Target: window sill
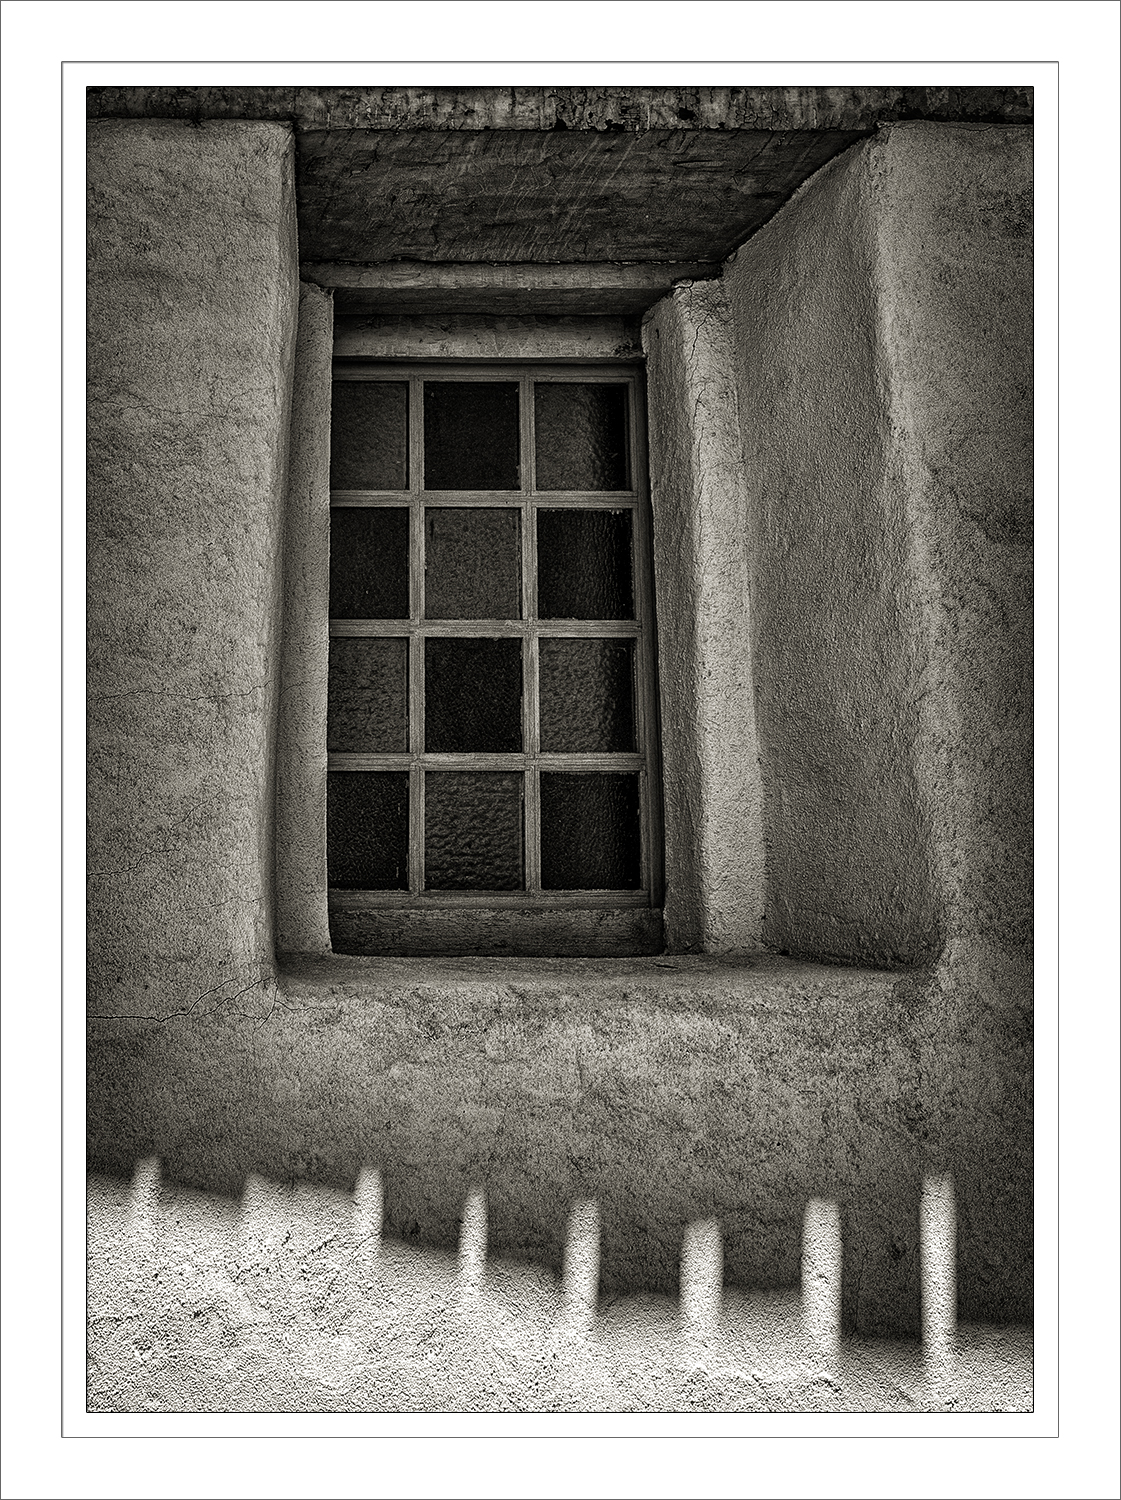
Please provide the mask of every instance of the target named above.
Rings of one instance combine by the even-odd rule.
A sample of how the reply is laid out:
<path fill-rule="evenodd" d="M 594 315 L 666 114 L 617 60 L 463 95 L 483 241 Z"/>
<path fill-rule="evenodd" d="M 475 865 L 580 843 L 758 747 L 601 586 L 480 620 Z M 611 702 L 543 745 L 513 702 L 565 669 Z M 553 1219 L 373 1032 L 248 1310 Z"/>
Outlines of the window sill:
<path fill-rule="evenodd" d="M 660 954 L 664 947 L 662 910 L 639 906 L 545 905 L 536 910 L 496 903 L 492 906 L 443 906 L 431 903 L 423 909 L 401 905 L 370 906 L 333 895 L 329 913 L 330 935 L 336 955 L 412 958 L 479 955 L 483 963 L 508 958 L 540 959 L 545 957 L 604 959 Z"/>
<path fill-rule="evenodd" d="M 446 990 L 494 1001 L 496 987 L 509 986 L 523 996 L 530 984 L 535 1003 L 564 998 L 567 1007 L 578 997 L 580 1008 L 596 1008 L 613 999 L 630 1000 L 639 991 L 671 1001 L 676 997 L 692 1004 L 700 994 L 717 1003 L 723 995 L 738 1002 L 755 999 L 768 1006 L 779 996 L 799 996 L 815 1000 L 832 996 L 849 1004 L 863 995 L 881 1002 L 902 982 L 912 989 L 921 973 L 821 964 L 763 952 L 745 955 L 652 955 L 613 958 L 506 956 L 389 956 L 277 954 L 280 991 L 293 997 L 336 999 L 349 992 L 357 999 L 378 999 L 389 993 L 399 996 L 422 986 L 427 996 Z"/>

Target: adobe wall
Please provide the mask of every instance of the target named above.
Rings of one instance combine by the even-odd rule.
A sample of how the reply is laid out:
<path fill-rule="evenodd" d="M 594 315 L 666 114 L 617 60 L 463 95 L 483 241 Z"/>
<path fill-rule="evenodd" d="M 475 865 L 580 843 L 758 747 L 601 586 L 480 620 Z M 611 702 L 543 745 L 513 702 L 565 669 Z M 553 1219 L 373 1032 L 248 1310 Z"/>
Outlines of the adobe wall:
<path fill-rule="evenodd" d="M 91 760 L 90 1167 L 122 1177 L 154 1154 L 174 1182 L 236 1196 L 251 1172 L 281 1183 L 352 1185 L 363 1163 L 385 1174 L 387 1233 L 429 1244 L 453 1244 L 467 1185 L 487 1190 L 494 1251 L 555 1261 L 571 1200 L 596 1195 L 604 1216 L 604 1288 L 675 1291 L 683 1225 L 695 1217 L 724 1220 L 728 1282 L 758 1287 L 794 1284 L 805 1199 L 838 1198 L 844 1219 L 846 1320 L 865 1329 L 918 1331 L 917 1206 L 923 1171 L 951 1169 L 963 1185 L 963 1312 L 1000 1322 L 1030 1315 L 1030 1283 L 1020 1231 L 1030 1220 L 1030 1131 L 1024 1136 L 1024 1051 L 1004 1012 L 968 1001 L 959 978 L 759 959 L 429 964 L 320 958 L 275 967 L 272 960 L 273 725 L 282 612 L 280 550 L 296 317 L 295 247 L 289 136 L 282 125 L 133 123 L 91 127 Z M 885 660 L 902 714 L 898 745 L 886 710 L 875 720 L 907 818 L 896 826 L 886 792 L 872 800 L 881 821 L 837 823 L 837 833 L 880 827 L 914 836 L 923 861 L 897 860 L 905 902 L 874 869 L 869 890 L 899 915 L 891 953 L 906 952 L 907 914 L 930 912 L 953 933 L 918 757 L 902 751 L 927 731 L 899 669 Z M 915 669 L 920 610 L 909 594 L 859 583 L 878 610 L 883 639 L 862 635 L 877 662 L 904 640 Z M 730 275 L 741 361 L 740 412 L 757 385 L 785 433 L 779 401 L 742 346 L 747 248 Z M 778 517 L 763 576 L 743 568 L 753 605 L 780 597 L 786 568 Z M 293 453 L 292 486 L 318 515 L 322 454 L 315 435 Z M 760 754 L 773 765 L 778 697 L 756 690 Z M 322 298 L 305 293 L 303 338 L 322 363 L 326 320 Z M 776 622 L 764 613 L 752 638 L 760 681 L 775 659 Z M 844 722 L 836 765 L 864 786 L 867 765 Z M 822 611 L 786 620 L 807 659 Z M 868 483 L 896 461 L 883 422 Z M 280 908 L 283 939 L 320 947 L 322 931 L 301 931 Z M 308 664 L 287 643 L 286 706 Z M 798 891 L 773 860 L 773 821 L 765 848 L 773 890 Z M 767 326 L 776 358 L 798 341 L 780 318 Z M 294 431 L 317 422 L 314 396 L 297 394 Z M 314 803 L 317 770 L 280 765 L 278 775 L 299 780 Z M 814 714 L 829 707 L 821 673 L 802 691 Z M 808 413 L 805 442 L 827 441 L 822 419 Z M 870 225 L 867 186 L 854 200 L 858 224 Z M 888 562 L 902 580 L 908 555 L 902 540 Z M 826 194 L 823 221 L 839 235 L 837 208 Z M 937 424 L 941 409 L 928 403 L 914 419 Z M 823 851 L 830 883 L 845 864 Z"/>
<path fill-rule="evenodd" d="M 647 394 L 665 818 L 665 915 L 667 946 L 673 951 L 738 952 L 762 949 L 765 916 L 763 807 L 751 650 L 743 464 L 729 307 L 723 284 L 691 281 L 657 303 L 643 324 L 643 344 L 647 359 Z"/>
<path fill-rule="evenodd" d="M 937 1097 L 945 1110 L 938 1137 L 959 1192 L 959 1306 L 1001 1306 L 1020 1317 L 1031 1304 L 1032 1128 L 1032 135 L 1027 127 L 914 123 L 889 127 L 819 172 L 727 265 L 725 283 L 733 311 L 743 448 L 756 709 L 761 752 L 767 873 L 764 939 L 771 950 L 857 963 L 907 963 L 942 1037 L 918 1099 L 900 1103 L 914 1130 Z"/>
<path fill-rule="evenodd" d="M 281 123 L 104 121 L 89 127 L 88 395 L 89 844 L 90 1010 L 95 1015 L 164 1015 L 217 999 L 246 1008 L 271 968 L 273 941 L 272 843 L 273 758 L 281 546 L 297 288 L 292 132 Z"/>
<path fill-rule="evenodd" d="M 929 962 L 943 953 L 963 960 L 978 942 L 1019 957 L 1030 942 L 1031 882 L 1031 131 L 1026 127 L 913 124 L 890 127 L 819 172 L 728 264 L 725 280 L 734 316 L 753 609 L 751 617 L 768 857 L 766 941 L 774 949 L 856 962 Z"/>

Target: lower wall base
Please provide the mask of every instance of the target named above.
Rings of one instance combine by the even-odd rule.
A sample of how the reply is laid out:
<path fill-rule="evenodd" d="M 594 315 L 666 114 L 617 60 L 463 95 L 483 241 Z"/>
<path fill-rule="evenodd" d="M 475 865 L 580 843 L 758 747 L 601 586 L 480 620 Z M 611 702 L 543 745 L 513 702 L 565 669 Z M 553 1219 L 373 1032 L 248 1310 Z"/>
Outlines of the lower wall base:
<path fill-rule="evenodd" d="M 1030 1411 L 1032 1400 L 1032 1343 L 1029 1329 L 959 1328 L 954 1357 L 932 1364 L 919 1344 L 851 1339 L 826 1352 L 807 1339 L 799 1290 L 727 1295 L 711 1319 L 670 1297 L 634 1297 L 576 1310 L 557 1277 L 539 1267 L 492 1261 L 473 1278 L 461 1257 L 384 1241 L 364 1222 L 361 1201 L 323 1188 L 286 1192 L 256 1180 L 239 1204 L 203 1195 L 94 1178 L 89 1189 L 89 1410 L 97 1412 L 805 1412 Z"/>
<path fill-rule="evenodd" d="M 959 1312 L 973 1321 L 1020 1322 L 1031 1320 L 1031 1146 L 1028 1042 L 1014 1047 L 999 1014 L 946 992 L 935 976 L 830 968 L 764 956 L 731 962 L 685 957 L 621 960 L 370 959 L 338 957 L 292 961 L 268 987 L 161 1021 L 96 1021 L 90 1047 L 90 1165 L 96 1171 L 129 1178 L 138 1160 L 158 1156 L 170 1182 L 238 1197 L 248 1177 L 350 1190 L 366 1167 L 382 1174 L 386 1234 L 418 1246 L 455 1247 L 463 1202 L 474 1187 L 486 1192 L 492 1253 L 560 1269 L 569 1205 L 594 1198 L 602 1224 L 601 1287 L 605 1294 L 676 1293 L 684 1226 L 699 1218 L 721 1223 L 726 1284 L 763 1290 L 797 1283 L 803 1213 L 811 1196 L 838 1202 L 844 1246 L 843 1316 L 849 1330 L 918 1334 L 918 1203 L 925 1172 L 948 1171 L 957 1183 Z"/>

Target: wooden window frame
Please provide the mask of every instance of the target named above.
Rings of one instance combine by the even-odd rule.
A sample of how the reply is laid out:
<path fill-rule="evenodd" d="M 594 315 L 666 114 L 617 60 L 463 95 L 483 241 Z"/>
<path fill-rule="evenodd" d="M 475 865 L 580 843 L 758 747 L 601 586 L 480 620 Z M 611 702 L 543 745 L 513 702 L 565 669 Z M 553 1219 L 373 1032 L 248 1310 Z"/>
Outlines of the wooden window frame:
<path fill-rule="evenodd" d="M 408 890 L 356 890 L 328 887 L 328 911 L 336 950 L 373 953 L 577 953 L 632 953 L 660 951 L 663 841 L 658 731 L 650 502 L 647 477 L 643 368 L 637 361 L 557 362 L 531 360 L 466 363 L 452 359 L 412 361 L 347 358 L 334 360 L 333 380 L 408 382 L 408 489 L 395 490 L 331 490 L 330 506 L 409 509 L 409 618 L 402 620 L 329 620 L 330 638 L 391 637 L 408 641 L 408 751 L 397 753 L 329 752 L 328 771 L 408 771 Z M 523 774 L 524 890 L 487 892 L 423 891 L 425 771 L 505 771 Z M 632 773 L 639 777 L 641 887 L 635 890 L 557 891 L 540 888 L 540 776 L 543 771 Z M 522 752 L 439 754 L 424 751 L 424 640 L 429 637 L 522 639 Z M 603 754 L 550 753 L 540 751 L 538 699 L 539 640 L 546 637 L 633 639 L 635 680 L 635 752 Z M 521 619 L 427 621 L 424 617 L 426 508 L 516 508 L 521 514 Z M 627 621 L 539 620 L 536 613 L 536 516 L 539 509 L 628 510 L 630 514 L 635 619 Z M 518 382 L 519 388 L 520 489 L 506 491 L 428 491 L 424 490 L 423 386 L 426 379 Z M 540 491 L 536 489 L 533 386 L 535 382 L 606 383 L 627 386 L 629 489 L 621 491 Z M 466 914 L 486 912 L 536 916 L 528 922 L 470 921 Z M 434 921 L 429 931 L 410 914 L 463 912 L 464 921 Z M 657 920 L 627 921 L 645 911 Z"/>

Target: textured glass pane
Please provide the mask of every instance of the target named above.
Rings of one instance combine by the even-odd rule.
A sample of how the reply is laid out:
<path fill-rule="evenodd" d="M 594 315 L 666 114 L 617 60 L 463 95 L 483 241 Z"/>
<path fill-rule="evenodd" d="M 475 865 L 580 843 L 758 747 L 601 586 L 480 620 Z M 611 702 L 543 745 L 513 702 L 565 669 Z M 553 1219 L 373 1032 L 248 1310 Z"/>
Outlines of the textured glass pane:
<path fill-rule="evenodd" d="M 637 889 L 641 884 L 638 781 L 636 774 L 582 774 L 541 772 L 540 785 L 542 887 L 546 889 Z"/>
<path fill-rule="evenodd" d="M 471 772 L 427 772 L 425 776 L 425 884 L 428 889 L 511 890 L 524 887 L 522 787 L 522 774 Z"/>
<path fill-rule="evenodd" d="M 338 507 L 331 509 L 330 612 L 331 618 L 403 619 L 409 616 L 408 579 L 408 510 L 396 507 Z"/>
<path fill-rule="evenodd" d="M 500 619 L 521 617 L 520 513 L 515 509 L 427 509 L 426 514 L 425 570 L 425 612 L 428 619 Z"/>
<path fill-rule="evenodd" d="M 328 774 L 327 819 L 328 885 L 339 888 L 372 889 L 408 889 L 408 772 L 333 772 Z"/>
<path fill-rule="evenodd" d="M 407 750 L 407 642 L 399 638 L 338 638 L 330 641 L 328 709 L 328 750 L 335 752 L 403 752 Z"/>
<path fill-rule="evenodd" d="M 518 385 L 512 382 L 428 382 L 424 386 L 424 487 L 428 490 L 511 490 L 520 488 Z"/>
<path fill-rule="evenodd" d="M 408 384 L 401 382 L 336 381 L 333 386 L 331 425 L 331 487 L 337 489 L 399 490 L 408 488 L 407 453 Z"/>
<path fill-rule="evenodd" d="M 538 510 L 537 518 L 538 576 L 538 616 L 544 619 L 633 619 L 634 615 L 631 557 L 631 517 L 629 512 L 578 510 Z"/>
<path fill-rule="evenodd" d="M 425 749 L 432 753 L 517 752 L 522 751 L 522 668 L 520 639 L 428 638 L 425 643 Z"/>
<path fill-rule="evenodd" d="M 627 387 L 620 384 L 536 383 L 535 389 L 536 486 L 538 490 L 627 490 Z"/>
<path fill-rule="evenodd" d="M 588 753 L 634 751 L 633 641 L 624 640 L 540 638 L 540 741 L 542 751 Z"/>

